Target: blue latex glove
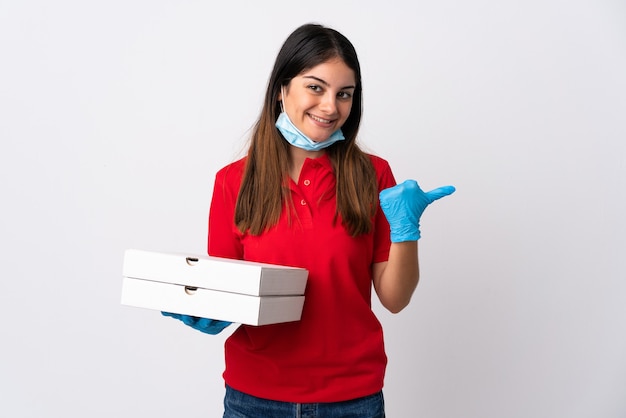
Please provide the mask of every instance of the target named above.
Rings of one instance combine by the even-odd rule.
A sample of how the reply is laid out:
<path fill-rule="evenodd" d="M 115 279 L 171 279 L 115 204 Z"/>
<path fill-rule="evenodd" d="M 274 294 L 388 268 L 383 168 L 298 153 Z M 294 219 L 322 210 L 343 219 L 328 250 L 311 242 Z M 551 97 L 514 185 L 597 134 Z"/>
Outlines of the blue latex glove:
<path fill-rule="evenodd" d="M 163 316 L 168 316 L 177 319 L 181 321 L 185 324 L 199 331 L 209 334 L 214 335 L 219 334 L 222 330 L 231 325 L 231 322 L 215 320 L 211 319 L 179 314 L 166 312 L 161 312 Z"/>
<path fill-rule="evenodd" d="M 419 221 L 422 214 L 428 205 L 437 200 L 452 193 L 456 190 L 453 186 L 444 186 L 425 193 L 421 189 L 415 180 L 407 180 L 402 183 L 390 188 L 381 191 L 379 195 L 380 201 L 380 205 L 389 223 L 391 231 L 391 242 L 417 241 L 420 238 Z"/>

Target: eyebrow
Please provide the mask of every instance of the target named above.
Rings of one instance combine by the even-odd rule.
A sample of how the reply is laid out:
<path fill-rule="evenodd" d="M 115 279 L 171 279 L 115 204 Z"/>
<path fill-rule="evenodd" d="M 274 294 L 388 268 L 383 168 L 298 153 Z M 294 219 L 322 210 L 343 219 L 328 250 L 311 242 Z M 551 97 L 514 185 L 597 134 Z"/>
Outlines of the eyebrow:
<path fill-rule="evenodd" d="M 305 75 L 307 76 L 303 76 L 303 78 L 313 79 L 326 86 L 330 86 L 330 84 L 324 80 L 318 77 L 310 75 Z M 349 85 L 341 88 L 340 90 L 349 89 L 355 89 L 355 86 L 353 85 Z"/>

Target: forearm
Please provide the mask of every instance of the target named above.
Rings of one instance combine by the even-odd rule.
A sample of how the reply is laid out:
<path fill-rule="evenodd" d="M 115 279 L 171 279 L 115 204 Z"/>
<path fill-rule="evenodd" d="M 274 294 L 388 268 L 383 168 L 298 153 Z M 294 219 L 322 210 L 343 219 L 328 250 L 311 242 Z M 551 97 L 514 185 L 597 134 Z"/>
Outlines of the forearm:
<path fill-rule="evenodd" d="M 407 242 L 392 243 L 390 250 L 388 261 L 379 265 L 374 267 L 374 286 L 377 294 L 383 306 L 393 313 L 398 313 L 408 305 L 415 290 L 419 280 L 418 246 L 417 241 L 405 241 Z"/>
<path fill-rule="evenodd" d="M 418 250 L 417 242 L 421 236 L 419 228 L 420 217 L 427 206 L 437 200 L 454 192 L 455 188 L 451 186 L 445 186 L 424 193 L 415 180 L 408 180 L 400 184 L 383 190 L 379 193 L 380 201 L 380 206 L 389 222 L 391 243 L 389 258 L 387 263 L 380 263 L 373 267 L 373 278 L 376 291 L 382 304 L 393 313 L 399 312 L 407 306 L 416 287 L 419 279 Z"/>

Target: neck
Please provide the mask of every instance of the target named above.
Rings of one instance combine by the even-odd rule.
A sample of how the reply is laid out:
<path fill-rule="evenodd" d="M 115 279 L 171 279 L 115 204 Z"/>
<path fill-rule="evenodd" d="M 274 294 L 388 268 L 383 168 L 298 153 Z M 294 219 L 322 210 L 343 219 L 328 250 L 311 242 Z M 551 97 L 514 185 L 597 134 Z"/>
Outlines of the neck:
<path fill-rule="evenodd" d="M 318 158 L 325 154 L 324 150 L 313 151 L 309 151 L 290 145 L 290 155 L 289 174 L 292 179 L 296 182 L 298 181 L 302 167 L 304 162 L 307 158 L 312 159 Z"/>

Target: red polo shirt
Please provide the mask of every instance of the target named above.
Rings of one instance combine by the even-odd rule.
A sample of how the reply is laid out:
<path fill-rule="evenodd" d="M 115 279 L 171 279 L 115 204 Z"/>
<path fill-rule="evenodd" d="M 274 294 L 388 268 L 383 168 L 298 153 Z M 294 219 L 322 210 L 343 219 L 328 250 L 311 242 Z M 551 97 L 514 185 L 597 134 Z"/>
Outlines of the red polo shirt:
<path fill-rule="evenodd" d="M 373 394 L 382 389 L 386 363 L 382 327 L 371 309 L 372 263 L 387 261 L 390 247 L 389 226 L 381 210 L 377 210 L 374 232 L 354 238 L 349 235 L 339 221 L 333 226 L 336 205 L 335 178 L 331 163 L 327 156 L 305 160 L 298 183 L 291 181 L 291 190 L 297 217 L 292 216 L 291 226 L 284 209 L 277 225 L 259 236 L 240 233 L 234 225 L 234 210 L 245 163 L 245 158 L 226 166 L 217 173 L 209 217 L 208 253 L 213 256 L 232 258 L 306 268 L 309 272 L 301 321 L 256 327 L 241 325 L 225 342 L 226 369 L 223 376 L 229 386 L 253 396 L 280 401 L 305 403 L 343 401 Z M 388 162 L 371 155 L 380 190 L 396 185 Z"/>

